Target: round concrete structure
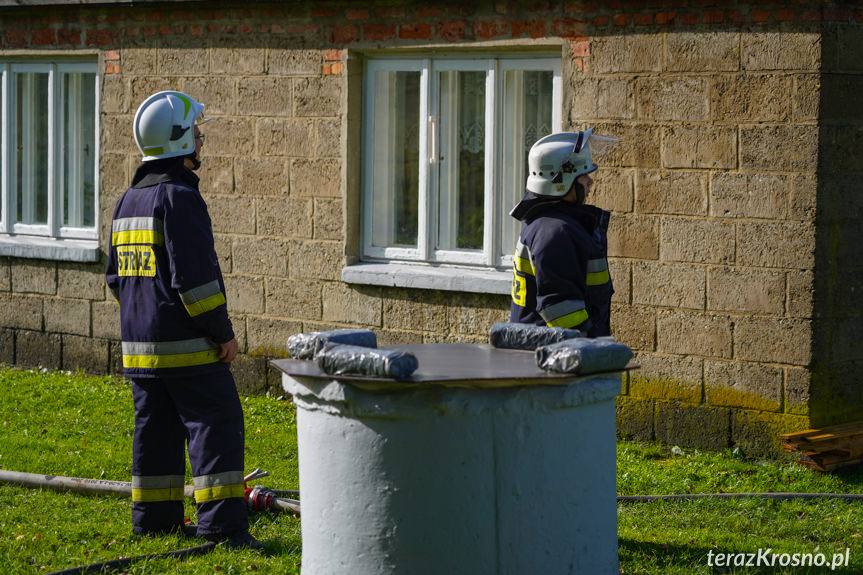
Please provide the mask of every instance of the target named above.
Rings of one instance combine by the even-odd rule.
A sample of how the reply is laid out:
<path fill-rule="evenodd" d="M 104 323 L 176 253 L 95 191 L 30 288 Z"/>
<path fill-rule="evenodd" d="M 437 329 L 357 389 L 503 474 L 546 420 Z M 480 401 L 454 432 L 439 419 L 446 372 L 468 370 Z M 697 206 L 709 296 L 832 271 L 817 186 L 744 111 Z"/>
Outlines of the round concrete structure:
<path fill-rule="evenodd" d="M 397 346 L 417 354 L 421 368 L 408 383 L 348 377 L 336 380 L 317 371 L 313 363 L 282 359 L 273 363 L 284 372 L 283 385 L 297 405 L 302 541 L 302 575 L 610 574 L 618 573 L 614 397 L 620 392 L 620 372 L 576 378 L 547 374 L 536 368 L 532 353 L 493 349 L 486 345 L 433 345 Z"/>

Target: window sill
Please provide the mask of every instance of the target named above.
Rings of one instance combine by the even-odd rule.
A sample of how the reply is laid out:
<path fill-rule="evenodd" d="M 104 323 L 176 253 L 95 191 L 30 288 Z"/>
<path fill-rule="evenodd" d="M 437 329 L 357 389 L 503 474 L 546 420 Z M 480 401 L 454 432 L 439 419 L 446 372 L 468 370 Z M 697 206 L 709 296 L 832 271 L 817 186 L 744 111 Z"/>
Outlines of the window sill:
<path fill-rule="evenodd" d="M 351 284 L 357 284 L 464 292 L 498 294 L 506 295 L 511 293 L 512 272 L 474 269 L 465 267 L 396 263 L 376 263 L 364 262 L 345 267 L 342 271 L 342 281 Z"/>
<path fill-rule="evenodd" d="M 14 235 L 0 235 L 0 256 L 27 258 L 49 260 L 80 262 L 96 262 L 100 260 L 101 254 L 97 240 L 82 240 Z"/>

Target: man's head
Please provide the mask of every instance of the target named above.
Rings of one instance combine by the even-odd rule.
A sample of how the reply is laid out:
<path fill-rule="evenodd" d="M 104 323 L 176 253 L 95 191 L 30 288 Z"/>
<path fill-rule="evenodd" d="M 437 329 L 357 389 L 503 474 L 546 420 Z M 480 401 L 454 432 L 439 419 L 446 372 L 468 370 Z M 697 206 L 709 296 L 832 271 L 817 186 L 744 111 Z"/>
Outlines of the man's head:
<path fill-rule="evenodd" d="M 139 106 L 134 119 L 134 135 L 136 143 L 143 154 L 143 161 L 175 157 L 188 156 L 196 167 L 200 165 L 200 141 L 196 141 L 196 135 L 200 135 L 196 123 L 205 107 L 184 93 L 172 91 L 163 91 L 152 95 Z"/>

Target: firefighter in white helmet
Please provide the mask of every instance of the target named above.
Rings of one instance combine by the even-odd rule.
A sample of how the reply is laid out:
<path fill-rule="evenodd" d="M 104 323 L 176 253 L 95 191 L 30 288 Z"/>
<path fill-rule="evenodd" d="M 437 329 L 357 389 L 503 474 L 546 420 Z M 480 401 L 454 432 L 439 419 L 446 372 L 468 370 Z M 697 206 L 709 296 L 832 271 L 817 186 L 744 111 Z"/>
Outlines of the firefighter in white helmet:
<path fill-rule="evenodd" d="M 610 304 L 613 288 L 608 268 L 606 235 L 610 213 L 585 203 L 594 180 L 590 176 L 598 167 L 594 161 L 597 156 L 607 152 L 617 140 L 594 135 L 591 130 L 551 134 L 538 140 L 531 148 L 528 159 L 529 172 L 524 197 L 509 213 L 523 223 L 514 258 L 511 312 L 510 322 L 578 329 L 590 337 L 610 336 Z"/>
<path fill-rule="evenodd" d="M 132 505 L 133 531 L 137 534 L 181 533 L 225 542 L 228 547 L 262 548 L 262 544 L 250 535 L 244 483 L 244 427 L 242 407 L 229 366 L 239 350 L 227 311 L 224 283 L 215 251 L 211 222 L 195 171 L 200 167 L 204 136 L 200 131 L 204 106 L 182 92 L 164 91 L 152 95 L 140 105 L 134 119 L 134 137 L 143 157 L 129 188 L 116 204 L 112 224 L 112 239 L 105 281 L 120 305 L 123 370 L 132 383 L 136 422 L 133 440 Z M 187 441 L 197 504 L 197 525 L 184 525 L 185 448 Z"/>

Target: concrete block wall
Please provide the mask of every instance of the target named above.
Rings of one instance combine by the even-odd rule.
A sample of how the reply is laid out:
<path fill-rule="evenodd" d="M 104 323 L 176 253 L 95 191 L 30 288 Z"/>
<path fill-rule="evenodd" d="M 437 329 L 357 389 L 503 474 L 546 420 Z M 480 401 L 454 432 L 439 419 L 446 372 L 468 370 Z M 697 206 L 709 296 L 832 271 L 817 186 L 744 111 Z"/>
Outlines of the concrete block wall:
<path fill-rule="evenodd" d="M 713 447 L 739 445 L 752 452 L 772 452 L 777 433 L 850 417 L 843 406 L 863 406 L 855 381 L 861 356 L 853 294 L 862 286 L 857 242 L 861 205 L 855 186 L 862 162 L 847 150 L 861 147 L 861 115 L 849 94 L 859 93 L 863 8 L 838 8 L 816 1 L 708 3 L 683 0 L 655 9 L 636 2 L 483 2 L 470 4 L 310 2 L 104 7 L 30 7 L 5 10 L 0 25 L 0 51 L 5 55 L 98 55 L 101 74 L 100 244 L 106 248 L 111 212 L 140 159 L 129 128 L 138 103 L 157 89 L 183 89 L 201 101 L 214 121 L 206 125 L 202 189 L 210 209 L 232 317 L 243 354 L 233 368 L 245 392 L 279 391 L 279 381 L 266 360 L 283 355 L 286 337 L 296 332 L 351 326 L 375 329 L 381 344 L 485 340 L 490 324 L 508 318 L 508 296 L 342 284 L 341 267 L 357 260 L 358 76 L 364 51 L 392 47 L 546 45 L 561 50 L 564 66 L 564 128 L 594 127 L 621 140 L 598 174 L 595 202 L 613 212 L 610 261 L 616 288 L 613 319 L 616 336 L 635 349 L 641 369 L 626 376 L 618 403 L 620 435 Z M 102 266 L 6 258 L 0 261 L 0 362 L 102 371 L 119 369 L 118 310 L 101 283 Z"/>

